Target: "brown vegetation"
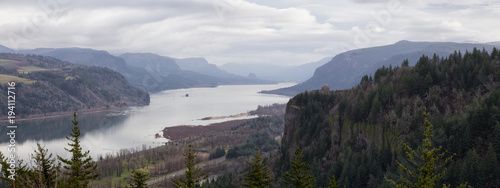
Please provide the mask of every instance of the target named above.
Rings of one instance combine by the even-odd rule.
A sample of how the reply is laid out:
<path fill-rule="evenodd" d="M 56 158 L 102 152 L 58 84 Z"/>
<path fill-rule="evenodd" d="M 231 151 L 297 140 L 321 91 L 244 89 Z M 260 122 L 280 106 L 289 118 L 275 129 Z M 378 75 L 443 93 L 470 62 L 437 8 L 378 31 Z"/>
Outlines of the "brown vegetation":
<path fill-rule="evenodd" d="M 169 139 L 173 141 L 185 138 L 200 136 L 217 132 L 230 130 L 231 128 L 251 120 L 252 119 L 245 119 L 241 120 L 235 120 L 219 123 L 215 123 L 207 126 L 197 125 L 198 126 L 191 125 L 187 125 L 171 127 L 164 128 L 163 133 L 163 137 Z"/>
<path fill-rule="evenodd" d="M 139 169 L 148 171 L 150 180 L 161 178 L 165 180 L 151 186 L 154 187 L 171 187 L 170 177 L 174 175 L 179 176 L 177 172 L 185 168 L 184 159 L 183 154 L 186 152 L 188 144 L 192 144 L 195 150 L 198 154 L 196 160 L 204 163 L 203 170 L 208 171 L 213 176 L 221 175 L 227 172 L 235 172 L 240 174 L 246 169 L 242 168 L 251 156 L 244 156 L 216 163 L 206 163 L 209 159 L 209 155 L 215 152 L 217 148 L 229 149 L 246 144 L 250 136 L 259 132 L 266 134 L 273 138 L 280 136 L 283 130 L 283 114 L 275 116 L 263 112 L 271 112 L 284 111 L 285 105 L 271 105 L 273 106 L 259 107 L 260 111 L 265 117 L 241 120 L 237 120 L 214 124 L 206 126 L 181 126 L 164 128 L 164 137 L 174 140 L 167 145 L 155 148 L 149 148 L 145 145 L 141 148 L 123 149 L 116 153 L 100 157 L 97 171 L 101 174 L 100 178 L 94 185 L 94 187 L 121 187 L 127 184 L 131 180 L 130 172 Z M 273 152 L 263 154 L 266 156 Z M 275 122 L 278 118 L 281 121 Z"/>

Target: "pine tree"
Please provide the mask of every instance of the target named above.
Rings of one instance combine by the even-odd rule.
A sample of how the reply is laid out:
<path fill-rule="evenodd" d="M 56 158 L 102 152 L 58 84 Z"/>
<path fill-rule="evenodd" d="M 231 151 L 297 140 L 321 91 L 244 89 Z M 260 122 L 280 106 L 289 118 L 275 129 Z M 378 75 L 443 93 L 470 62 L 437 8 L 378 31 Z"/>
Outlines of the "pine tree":
<path fill-rule="evenodd" d="M 484 169 L 482 170 L 486 170 L 488 177 L 490 177 L 494 180 L 498 178 L 499 168 L 498 170 L 498 165 L 497 156 L 494 149 L 492 144 L 490 142 L 486 155 L 486 165 L 488 169 Z"/>
<path fill-rule="evenodd" d="M 484 181 L 480 180 L 480 177 L 479 173 L 483 171 L 482 170 L 480 165 L 479 156 L 475 149 L 470 149 L 466 154 L 466 155 L 463 161 L 462 159 L 463 165 L 463 167 L 466 171 L 463 175 L 461 179 L 467 181 L 470 185 L 474 187 L 483 186 Z"/>
<path fill-rule="evenodd" d="M 404 59 L 406 60 L 403 60 L 402 67 L 408 67 L 409 66 L 409 62 L 408 59 Z"/>
<path fill-rule="evenodd" d="M 132 183 L 128 186 L 134 188 L 147 188 L 147 183 L 146 183 L 148 179 L 149 173 L 150 172 L 144 171 L 133 171 L 131 175 L 131 179 Z"/>
<path fill-rule="evenodd" d="M 0 179 L 6 181 L 10 188 L 11 187 L 27 187 L 31 185 L 32 187 L 33 183 L 28 180 L 34 179 L 32 178 L 33 173 L 24 162 L 23 160 L 18 160 L 17 163 L 14 168 L 15 170 L 15 174 L 12 174 L 10 170 L 9 170 L 11 163 L 8 163 L 10 159 L 1 152 L 0 153 L 0 164 L 1 168 L 0 175 Z M 12 179 L 10 178 L 14 178 L 14 180 Z"/>
<path fill-rule="evenodd" d="M 329 181 L 328 188 L 339 188 L 339 181 L 337 180 L 336 179 L 334 175 L 333 174 Z"/>
<path fill-rule="evenodd" d="M 418 152 L 412 149 L 405 143 L 404 146 L 406 157 L 409 164 L 416 168 L 412 171 L 412 167 L 405 166 L 398 161 L 397 162 L 398 167 L 407 175 L 405 177 L 402 173 L 400 176 L 402 183 L 396 183 L 394 180 L 385 178 L 389 182 L 397 187 L 405 187 L 428 188 L 433 188 L 436 182 L 443 177 L 446 171 L 445 167 L 442 172 L 438 172 L 439 169 L 442 168 L 450 162 L 451 162 L 453 156 L 445 159 L 442 165 L 438 165 L 444 157 L 446 152 L 439 154 L 438 153 L 441 149 L 441 147 L 437 148 L 433 147 L 431 141 L 433 134 L 433 126 L 427 119 L 428 112 L 427 114 L 424 107 L 424 112 L 423 112 L 425 120 L 424 121 L 426 128 L 423 134 L 423 147 L 418 146 Z"/>
<path fill-rule="evenodd" d="M 53 156 L 52 153 L 48 154 L 48 149 L 43 148 L 38 142 L 37 144 L 37 150 L 33 151 L 36 153 L 31 155 L 31 157 L 36 165 L 33 171 L 33 175 L 35 178 L 33 179 L 34 183 L 39 185 L 43 184 L 44 187 L 57 187 L 57 179 L 60 172 L 60 163 L 56 164 L 56 160 Z"/>
<path fill-rule="evenodd" d="M 245 182 L 246 183 L 240 183 L 242 186 L 254 188 L 260 188 L 269 187 L 269 186 L 274 180 L 274 179 L 270 177 L 270 171 L 269 171 L 267 166 L 263 163 L 263 158 L 259 153 L 259 149 L 257 145 L 255 149 L 256 153 L 253 158 L 252 162 L 248 162 L 246 163 L 250 165 L 250 172 L 246 173 L 244 178 Z"/>
<path fill-rule="evenodd" d="M 13 178 L 15 179 L 15 175 L 13 174 L 9 171 L 10 165 L 8 162 L 8 154 L 6 157 L 0 150 L 0 164 L 1 168 L 0 175 L 0 179 L 1 179 L 6 182 L 12 187 L 16 182 L 17 181 L 10 179 Z M 17 169 L 16 172 L 18 173 Z"/>
<path fill-rule="evenodd" d="M 492 140 L 493 148 L 495 149 L 494 152 L 499 153 L 500 153 L 500 124 L 497 123 L 494 127 L 493 132 L 493 136 Z"/>
<path fill-rule="evenodd" d="M 58 155 L 57 157 L 63 164 L 64 169 L 63 174 L 67 176 L 67 181 L 65 182 L 65 186 L 74 188 L 87 187 L 89 186 L 90 181 L 95 179 L 100 175 L 94 172 L 97 166 L 96 162 L 91 159 L 93 158 L 89 155 L 90 151 L 82 152 L 82 147 L 81 147 L 79 138 L 80 134 L 80 130 L 78 126 L 78 122 L 76 119 L 76 111 L 74 114 L 74 119 L 72 122 L 74 126 L 70 134 L 71 138 L 67 136 L 65 138 L 71 142 L 67 144 L 71 149 L 65 148 L 65 150 L 71 153 L 72 157 L 69 159 L 65 159 Z"/>
<path fill-rule="evenodd" d="M 179 177 L 172 179 L 173 182 L 173 186 L 177 188 L 188 188 L 201 187 L 200 182 L 208 177 L 208 173 L 206 172 L 201 172 L 201 169 L 198 167 L 196 165 L 195 159 L 198 153 L 193 151 L 193 147 L 190 143 L 188 146 L 188 152 L 184 154 L 185 159 L 185 163 L 187 167 L 187 169 L 185 173 L 185 178 Z"/>
<path fill-rule="evenodd" d="M 302 162 L 302 158 L 304 157 L 300 149 L 300 147 L 298 147 L 294 155 L 294 159 L 292 162 L 292 172 L 290 173 L 285 173 L 284 176 L 284 181 L 285 185 L 290 185 L 290 184 L 297 188 L 310 188 L 314 187 L 315 180 L 314 176 L 310 175 L 309 172 L 309 167 L 310 165 L 304 162 Z"/>

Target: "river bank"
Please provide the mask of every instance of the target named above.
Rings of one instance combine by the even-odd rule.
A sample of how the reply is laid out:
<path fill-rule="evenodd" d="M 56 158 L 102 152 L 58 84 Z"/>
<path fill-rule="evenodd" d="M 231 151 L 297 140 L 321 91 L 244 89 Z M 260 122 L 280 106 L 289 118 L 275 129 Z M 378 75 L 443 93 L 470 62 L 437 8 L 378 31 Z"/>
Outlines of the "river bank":
<path fill-rule="evenodd" d="M 78 112 L 78 124 L 81 130 L 81 140 L 84 145 L 83 149 L 91 151 L 90 155 L 94 158 L 117 152 L 121 149 L 140 148 L 144 145 L 154 147 L 162 146 L 169 140 L 163 137 L 163 128 L 181 125 L 206 125 L 223 122 L 230 120 L 254 118 L 259 114 L 239 118 L 200 120 L 205 117 L 219 117 L 245 113 L 259 106 L 268 106 L 276 103 L 285 104 L 290 98 L 280 96 L 260 94 L 256 92 L 265 89 L 270 89 L 289 86 L 285 84 L 277 84 L 275 85 L 244 85 L 222 86 L 214 88 L 194 88 L 162 91 L 150 95 L 151 101 L 149 105 L 143 106 L 131 106 L 127 109 L 121 110 L 114 108 L 87 109 Z M 19 151 L 19 156 L 24 159 L 29 159 L 29 154 L 37 143 L 42 143 L 52 154 L 63 155 L 67 153 L 63 148 L 68 146 L 66 137 L 72 128 L 73 111 L 66 111 L 50 114 L 42 114 L 37 117 L 33 116 L 22 118 L 16 114 L 16 151 Z M 0 144 L 0 151 L 7 152 L 9 140 L 2 137 Z M 7 132 L 7 116 L 1 116 L 0 120 L 4 120 L 0 127 L 0 132 Z M 189 93 L 190 97 L 185 97 L 185 93 Z M 232 136 L 230 140 L 237 139 Z"/>
<path fill-rule="evenodd" d="M 23 121 L 36 120 L 54 118 L 70 116 L 73 116 L 74 111 L 65 111 L 63 112 L 57 112 L 44 114 L 40 114 L 30 115 L 26 117 L 18 118 L 16 118 L 20 116 L 16 116 L 15 120 L 16 122 Z M 127 106 L 125 107 L 120 107 L 100 108 L 90 109 L 77 111 L 76 110 L 77 114 L 89 114 L 94 113 L 111 112 L 119 110 L 124 110 L 130 108 Z M 5 119 L 1 119 L 0 122 L 1 123 L 9 122 L 9 118 L 8 120 L 7 117 Z"/>
<path fill-rule="evenodd" d="M 233 127 L 237 126 L 248 121 L 255 119 L 254 117 L 250 119 L 246 119 L 226 121 L 227 122 L 216 123 L 204 126 L 202 125 L 184 125 L 171 127 L 167 127 L 163 129 L 163 137 L 168 139 L 174 141 L 186 138 L 199 136 L 207 134 L 229 130 Z"/>
<path fill-rule="evenodd" d="M 168 139 L 174 141 L 186 138 L 199 136 L 216 132 L 220 132 L 229 130 L 234 127 L 252 120 L 256 119 L 257 117 L 243 119 L 224 121 L 226 122 L 215 123 L 207 125 L 182 125 L 170 127 L 165 127 L 163 130 L 163 137 Z M 212 120 L 216 119 L 237 118 L 254 115 L 261 116 L 277 116 L 281 115 L 285 113 L 286 104 L 278 104 L 276 103 L 271 105 L 265 106 L 258 106 L 256 110 L 253 110 L 246 113 L 242 113 L 234 115 L 225 116 L 209 117 L 202 118 L 201 120 Z"/>

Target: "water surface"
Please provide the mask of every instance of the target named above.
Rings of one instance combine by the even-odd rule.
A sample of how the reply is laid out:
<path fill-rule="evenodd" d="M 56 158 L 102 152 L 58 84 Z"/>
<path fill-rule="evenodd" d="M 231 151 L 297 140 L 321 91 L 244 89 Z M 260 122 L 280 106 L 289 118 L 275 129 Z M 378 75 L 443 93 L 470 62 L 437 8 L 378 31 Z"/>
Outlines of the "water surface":
<path fill-rule="evenodd" d="M 138 148 L 144 146 L 156 146 L 163 145 L 167 140 L 163 138 L 156 139 L 155 134 L 162 134 L 162 128 L 179 125 L 205 125 L 232 119 L 201 121 L 205 117 L 228 116 L 247 112 L 256 109 L 258 105 L 270 105 L 274 103 L 288 103 L 289 97 L 277 95 L 261 94 L 257 91 L 293 86 L 293 82 L 270 85 L 239 85 L 221 86 L 214 88 L 197 88 L 169 90 L 151 94 L 150 106 L 132 107 L 126 110 L 104 113 L 81 114 L 77 117 L 82 134 L 81 138 L 83 150 L 91 150 L 91 154 L 94 158 L 107 153 L 114 153 L 123 148 Z M 50 152 L 68 158 L 70 154 L 64 150 L 68 142 L 65 137 L 68 136 L 73 126 L 71 122 L 72 116 L 17 122 L 16 137 L 16 148 L 18 155 L 25 159 L 34 151 L 37 142 L 45 146 Z M 0 127 L 0 133 L 4 133 L 0 138 L 0 151 L 8 154 L 8 137 L 3 135 L 8 132 L 4 123 Z M 189 97 L 184 96 L 189 93 Z"/>

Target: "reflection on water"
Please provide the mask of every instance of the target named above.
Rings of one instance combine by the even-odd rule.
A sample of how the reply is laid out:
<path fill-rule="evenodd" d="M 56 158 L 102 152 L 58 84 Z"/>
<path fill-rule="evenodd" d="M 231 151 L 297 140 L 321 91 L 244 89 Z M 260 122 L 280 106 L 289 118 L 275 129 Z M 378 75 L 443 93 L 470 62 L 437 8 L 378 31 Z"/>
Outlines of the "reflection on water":
<path fill-rule="evenodd" d="M 73 127 L 72 121 L 74 116 L 68 115 L 66 116 L 26 121 L 16 121 L 17 128 L 16 131 L 16 143 L 21 144 L 28 140 L 41 141 L 39 140 L 50 141 L 64 138 L 69 135 Z M 101 112 L 97 113 L 81 114 L 77 115 L 78 124 L 82 134 L 82 138 L 87 133 L 97 129 L 106 129 L 113 125 L 117 125 L 124 122 L 123 121 L 127 118 L 122 111 L 110 112 L 111 116 Z M 0 124 L 0 133 L 8 132 L 7 126 L 9 123 L 5 122 Z M 10 138 L 6 136 L 2 136 L 0 139 L 0 143 L 8 142 Z"/>
<path fill-rule="evenodd" d="M 235 118 L 202 121 L 201 119 L 207 117 L 216 117 L 233 115 L 243 113 L 256 109 L 258 105 L 270 105 L 274 103 L 288 103 L 289 97 L 284 96 L 261 94 L 257 92 L 292 86 L 293 82 L 273 85 L 243 85 L 221 86 L 214 88 L 195 88 L 164 91 L 152 94 L 150 105 L 139 107 L 132 107 L 126 110 L 104 113 L 81 114 L 77 116 L 82 135 L 80 137 L 82 148 L 90 151 L 95 160 L 98 155 L 103 155 L 107 153 L 114 153 L 124 148 L 137 148 L 143 145 L 154 146 L 162 145 L 168 140 L 164 138 L 155 139 L 155 134 L 162 134 L 162 128 L 179 125 L 202 125 L 235 119 Z M 52 153 L 62 155 L 62 157 L 68 158 L 69 153 L 64 150 L 68 142 L 65 137 L 69 135 L 73 126 L 71 122 L 73 118 L 71 113 L 63 117 L 16 122 L 16 149 L 21 158 L 26 159 L 35 148 L 37 142 L 42 144 Z M 6 134 L 9 130 L 4 126 L 8 123 L 2 123 L 0 127 L 0 151 L 7 153 L 9 139 Z"/>

